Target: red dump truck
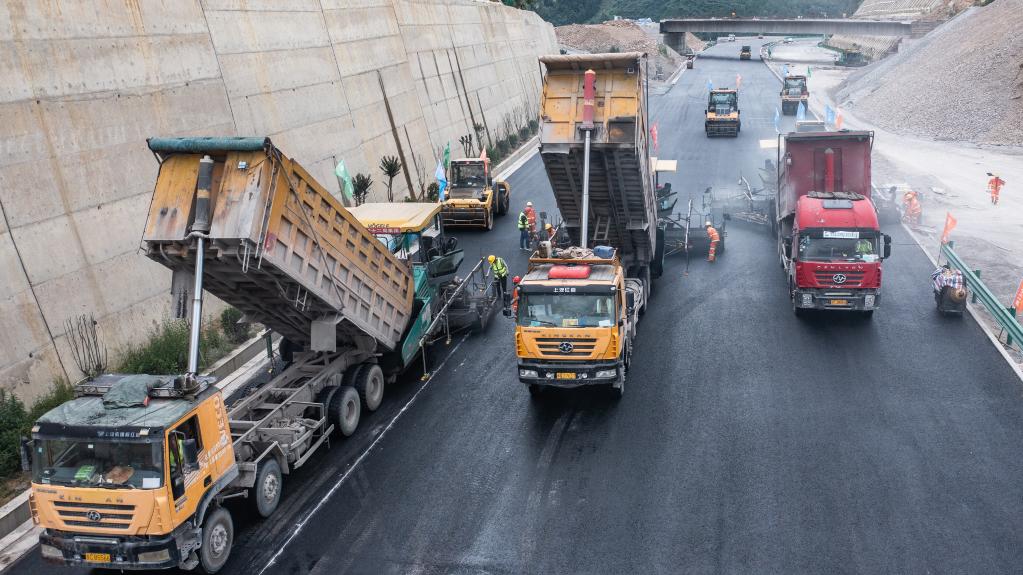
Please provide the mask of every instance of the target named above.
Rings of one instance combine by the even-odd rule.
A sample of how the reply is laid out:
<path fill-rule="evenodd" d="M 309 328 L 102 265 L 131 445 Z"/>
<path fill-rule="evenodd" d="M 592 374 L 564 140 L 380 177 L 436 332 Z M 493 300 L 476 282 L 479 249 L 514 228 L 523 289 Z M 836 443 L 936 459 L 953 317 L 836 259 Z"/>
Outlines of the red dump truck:
<path fill-rule="evenodd" d="M 881 233 L 875 207 L 871 198 L 871 153 L 874 132 L 860 131 L 794 132 L 779 136 L 778 159 L 779 170 L 774 223 L 781 263 L 787 274 L 792 306 L 797 317 L 808 309 L 852 310 L 870 318 L 880 302 L 882 260 L 890 256 L 891 238 Z"/>

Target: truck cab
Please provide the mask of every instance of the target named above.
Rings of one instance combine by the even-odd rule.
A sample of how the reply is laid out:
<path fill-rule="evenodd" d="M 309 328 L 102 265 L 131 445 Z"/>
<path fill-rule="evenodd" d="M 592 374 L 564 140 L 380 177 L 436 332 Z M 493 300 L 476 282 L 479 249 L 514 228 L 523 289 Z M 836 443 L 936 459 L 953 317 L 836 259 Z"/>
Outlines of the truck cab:
<path fill-rule="evenodd" d="M 153 569 L 196 565 L 202 552 L 205 569 L 226 563 L 233 528 L 229 515 L 218 513 L 219 497 L 239 474 L 224 402 L 218 389 L 209 386 L 188 394 L 180 388 L 180 378 L 142 375 L 107 375 L 77 387 L 77 397 L 43 415 L 32 428 L 32 511 L 41 528 L 40 547 L 43 558 L 60 564 L 119 569 Z"/>
<path fill-rule="evenodd" d="M 493 180 L 492 167 L 489 158 L 465 158 L 451 161 L 449 179 L 449 186 L 442 201 L 442 217 L 444 225 L 451 226 L 479 227 L 489 230 L 493 228 L 495 216 L 507 214 L 510 203 L 510 187 L 506 182 Z"/>
<path fill-rule="evenodd" d="M 705 116 L 705 131 L 708 137 L 717 136 L 728 136 L 737 137 L 741 129 L 741 122 L 737 90 L 731 89 L 716 89 L 710 91 Z"/>
<path fill-rule="evenodd" d="M 516 348 L 520 381 L 528 385 L 531 394 L 537 395 L 544 387 L 569 388 L 590 385 L 609 385 L 617 398 L 623 394 L 637 323 L 645 305 L 644 288 L 640 280 L 626 278 L 623 266 L 613 252 L 607 257 L 534 257 L 530 259 L 528 272 L 520 281 L 516 320 Z M 558 253 L 571 253 L 571 248 Z"/>

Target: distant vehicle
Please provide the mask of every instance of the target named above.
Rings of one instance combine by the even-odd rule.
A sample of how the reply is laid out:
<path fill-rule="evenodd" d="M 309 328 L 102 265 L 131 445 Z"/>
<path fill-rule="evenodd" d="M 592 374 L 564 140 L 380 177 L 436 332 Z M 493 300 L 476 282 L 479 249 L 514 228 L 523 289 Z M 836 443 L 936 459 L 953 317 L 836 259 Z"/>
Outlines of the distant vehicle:
<path fill-rule="evenodd" d="M 783 41 L 783 43 L 788 44 L 793 42 L 793 38 L 791 37 L 785 37 Z"/>
<path fill-rule="evenodd" d="M 764 37 L 764 35 L 762 33 L 757 35 L 758 39 L 763 39 Z"/>
<path fill-rule="evenodd" d="M 741 125 L 737 91 L 733 89 L 718 89 L 710 91 L 707 108 L 705 114 L 705 132 L 708 137 L 717 136 L 726 136 L 737 137 L 741 129 Z"/>
<path fill-rule="evenodd" d="M 739 56 L 740 60 L 750 60 L 752 55 L 751 48 L 748 44 L 741 47 Z"/>
<path fill-rule="evenodd" d="M 727 41 L 730 42 L 735 42 L 736 38 L 734 34 L 729 34 L 727 38 Z"/>
<path fill-rule="evenodd" d="M 807 108 L 809 95 L 806 76 L 802 75 L 790 75 L 785 78 L 783 87 L 780 93 L 781 99 L 782 113 L 785 115 L 795 115 L 801 102 Z"/>

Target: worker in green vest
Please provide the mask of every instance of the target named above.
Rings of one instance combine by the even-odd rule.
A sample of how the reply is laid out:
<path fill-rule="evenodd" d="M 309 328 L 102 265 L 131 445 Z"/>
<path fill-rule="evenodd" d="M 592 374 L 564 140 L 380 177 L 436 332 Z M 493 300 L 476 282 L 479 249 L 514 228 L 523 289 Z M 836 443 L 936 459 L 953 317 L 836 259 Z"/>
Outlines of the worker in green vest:
<path fill-rule="evenodd" d="M 508 267 L 503 259 L 494 255 L 489 255 L 487 259 L 494 279 L 495 289 L 499 297 L 503 299 L 504 294 L 507 290 L 507 285 Z"/>

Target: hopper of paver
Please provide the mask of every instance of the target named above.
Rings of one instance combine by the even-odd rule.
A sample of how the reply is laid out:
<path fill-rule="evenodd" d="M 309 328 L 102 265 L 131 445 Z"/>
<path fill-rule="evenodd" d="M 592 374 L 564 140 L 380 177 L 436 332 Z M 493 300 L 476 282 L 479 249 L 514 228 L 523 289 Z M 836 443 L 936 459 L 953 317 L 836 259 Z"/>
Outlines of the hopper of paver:
<path fill-rule="evenodd" d="M 322 352 L 347 347 L 393 350 L 399 342 L 413 312 L 413 274 L 296 161 L 287 157 L 267 138 L 153 138 L 147 142 L 161 163 L 143 238 L 145 255 L 174 271 L 174 286 L 191 286 L 189 278 L 195 271 L 195 251 L 192 228 L 200 163 L 206 155 L 214 161 L 210 200 L 212 215 L 203 264 L 204 290 L 244 312 L 249 320 L 262 323 L 292 341 Z M 192 295 L 176 289 L 175 306 L 182 308 Z"/>

